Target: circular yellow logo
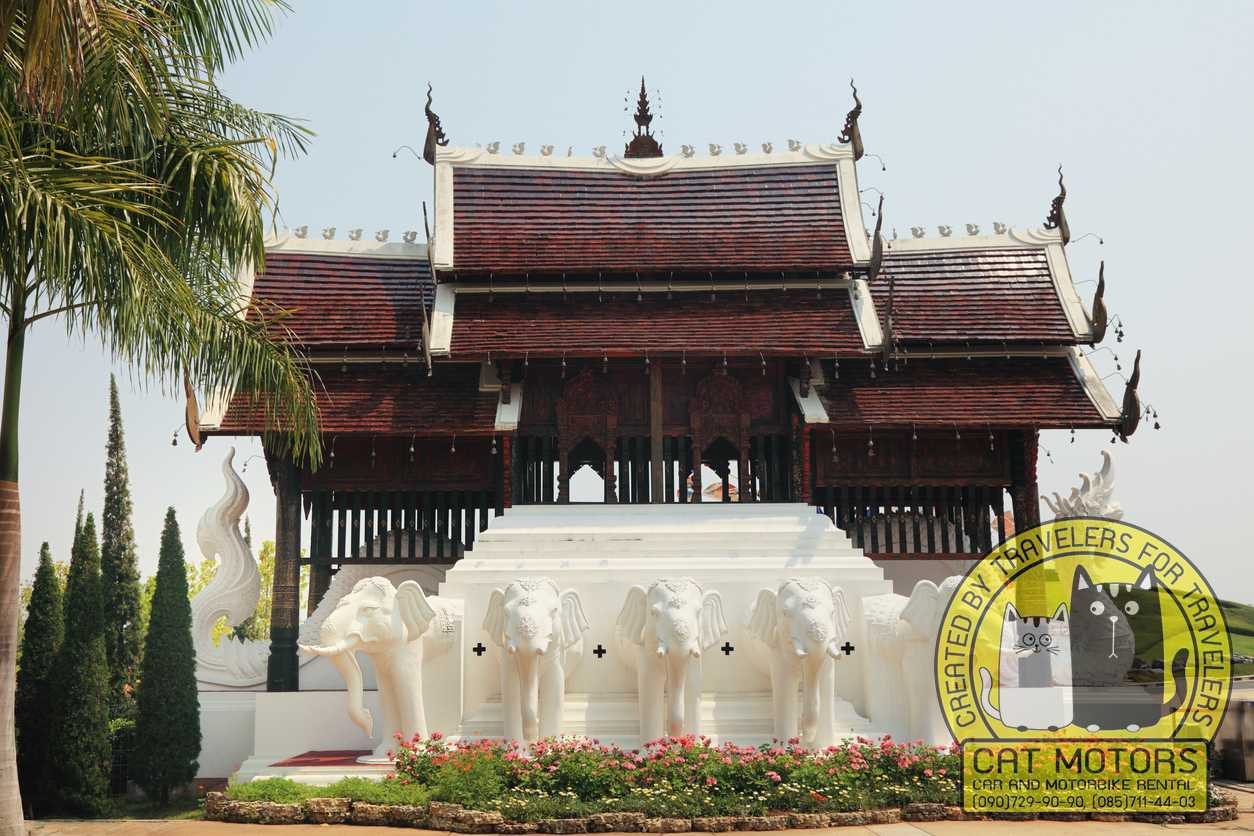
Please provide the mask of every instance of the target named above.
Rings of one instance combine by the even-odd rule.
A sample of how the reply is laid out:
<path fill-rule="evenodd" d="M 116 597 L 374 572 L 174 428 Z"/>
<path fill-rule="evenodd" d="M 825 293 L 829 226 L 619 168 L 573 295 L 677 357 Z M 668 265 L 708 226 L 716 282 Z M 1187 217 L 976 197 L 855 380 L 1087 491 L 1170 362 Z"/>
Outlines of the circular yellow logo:
<path fill-rule="evenodd" d="M 1016 535 L 986 556 L 969 571 L 949 602 L 939 632 L 935 660 L 937 689 L 944 717 L 955 740 L 1104 739 L 1212 739 L 1230 698 L 1231 651 L 1226 621 L 1210 585 L 1187 558 L 1163 538 L 1129 523 L 1093 517 L 1056 520 Z"/>

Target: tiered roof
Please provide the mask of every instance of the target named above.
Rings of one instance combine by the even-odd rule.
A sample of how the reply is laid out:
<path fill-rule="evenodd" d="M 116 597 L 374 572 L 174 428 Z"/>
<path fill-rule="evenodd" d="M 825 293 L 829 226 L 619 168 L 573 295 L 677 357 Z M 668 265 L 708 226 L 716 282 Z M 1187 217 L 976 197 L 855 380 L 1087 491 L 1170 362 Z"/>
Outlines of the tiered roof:
<path fill-rule="evenodd" d="M 527 156 L 429 143 L 426 156 L 435 166 L 434 229 L 430 245 L 280 239 L 271 248 L 251 292 L 265 310 L 287 312 L 275 320 L 276 336 L 293 339 L 318 362 L 326 431 L 409 432 L 495 427 L 495 393 L 477 384 L 482 361 L 565 356 L 766 355 L 841 361 L 842 376 L 819 387 L 821 406 L 802 405 L 806 420 L 848 425 L 954 423 L 1051 426 L 1115 426 L 1120 412 L 1076 346 L 1093 340 L 1093 327 L 1068 272 L 1062 229 L 998 230 L 999 234 L 885 241 L 879 265 L 862 217 L 853 143 L 789 147 L 697 157 L 688 147 L 678 156 L 597 154 L 593 157 Z M 425 380 L 411 366 L 340 372 L 335 358 L 431 358 L 436 374 Z M 221 431 L 256 431 L 259 417 L 236 398 Z M 450 377 L 444 366 L 460 363 L 472 371 Z M 869 377 L 873 358 L 881 372 Z"/>

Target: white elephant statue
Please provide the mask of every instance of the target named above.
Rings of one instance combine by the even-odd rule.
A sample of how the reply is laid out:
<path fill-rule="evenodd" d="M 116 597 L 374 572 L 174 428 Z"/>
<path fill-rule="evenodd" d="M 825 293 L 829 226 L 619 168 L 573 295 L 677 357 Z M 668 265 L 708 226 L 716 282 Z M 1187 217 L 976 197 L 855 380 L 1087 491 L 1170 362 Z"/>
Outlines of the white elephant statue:
<path fill-rule="evenodd" d="M 766 646 L 769 660 L 774 710 L 774 736 L 781 741 L 799 737 L 803 745 L 812 748 L 822 748 L 836 744 L 835 660 L 842 659 L 841 647 L 848 634 L 850 616 L 843 591 L 818 578 L 792 578 L 782 583 L 777 590 L 761 589 L 749 617 L 749 632 Z M 798 714 L 798 687 L 801 692 L 799 723 Z"/>
<path fill-rule="evenodd" d="M 935 651 L 940 622 L 950 597 L 962 580 L 961 576 L 951 576 L 938 585 L 928 580 L 919 580 L 909 598 L 894 594 L 867 597 L 862 601 L 871 662 L 876 669 L 867 671 L 867 702 L 874 728 L 899 739 L 920 739 L 935 745 L 949 744 L 952 739 L 943 718 L 935 685 Z"/>
<path fill-rule="evenodd" d="M 374 668 L 384 723 L 380 741 L 372 754 L 358 759 L 364 763 L 391 763 L 388 752 L 394 745 L 395 734 L 409 740 L 415 734 L 425 737 L 428 733 L 423 703 L 421 674 L 423 643 L 420 639 L 437 615 L 418 583 L 411 580 L 402 582 L 397 588 L 385 577 L 368 577 L 357 582 L 349 593 L 343 596 L 321 624 L 319 644 L 300 644 L 300 650 L 309 655 L 328 657 L 342 675 L 347 685 L 349 717 L 369 736 L 373 736 L 373 716 L 364 706 L 362 673 L 355 654 L 359 650 L 369 656 Z"/>
<path fill-rule="evenodd" d="M 699 734 L 702 652 L 715 645 L 728 631 L 720 595 L 714 591 L 704 592 L 691 578 L 657 579 L 647 590 L 641 586 L 632 586 L 617 620 L 616 631 L 626 659 L 636 658 L 641 740 L 649 740 L 666 735 Z M 663 724 L 663 704 L 666 710 Z"/>
<path fill-rule="evenodd" d="M 501 691 L 504 716 L 504 736 L 524 746 L 539 739 L 560 734 L 566 680 L 582 658 L 582 635 L 589 627 L 578 593 L 570 589 L 563 591 L 550 578 L 519 578 L 503 589 L 497 588 L 491 592 L 483 627 L 494 644 L 506 652 L 500 654 Z"/>

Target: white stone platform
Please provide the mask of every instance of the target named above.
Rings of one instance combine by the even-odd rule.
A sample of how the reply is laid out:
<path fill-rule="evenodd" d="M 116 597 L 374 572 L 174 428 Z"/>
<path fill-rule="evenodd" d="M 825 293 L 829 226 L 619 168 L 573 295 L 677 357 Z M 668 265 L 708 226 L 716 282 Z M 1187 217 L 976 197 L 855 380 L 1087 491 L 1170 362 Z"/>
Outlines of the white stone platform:
<path fill-rule="evenodd" d="M 473 550 L 447 571 L 437 591 L 441 598 L 460 600 L 465 606 L 453 649 L 424 668 L 423 687 L 429 726 L 450 736 L 494 737 L 503 735 L 499 651 L 483 628 L 490 594 L 521 577 L 550 577 L 560 588 L 577 590 L 590 627 L 582 636 L 582 658 L 567 680 L 561 731 L 633 748 L 640 746 L 634 664 L 616 638 L 616 622 L 631 585 L 648 586 L 662 577 L 685 577 L 721 595 L 728 634 L 702 656 L 701 731 L 718 743 L 757 745 L 773 738 L 769 670 L 763 647 L 749 635 L 747 623 L 758 593 L 793 577 L 820 578 L 843 590 L 850 609 L 849 654 L 837 660 L 837 731 L 843 734 L 874 734 L 866 719 L 864 683 L 872 665 L 864 634 L 861 599 L 892 591 L 882 571 L 824 516 L 804 504 L 704 503 L 689 505 L 567 505 L 527 506 L 510 509 L 479 537 Z M 383 775 L 387 767 L 277 767 L 276 763 L 310 751 L 371 749 L 375 744 L 347 720 L 345 691 L 304 691 L 282 694 L 256 693 L 252 751 L 237 771 L 236 780 L 278 775 L 310 783 L 330 783 L 345 775 Z M 366 692 L 367 705 L 374 709 L 378 695 Z M 432 592 L 429 579 L 419 581 Z"/>
<path fill-rule="evenodd" d="M 748 636 L 747 621 L 758 592 L 792 577 L 819 577 L 843 590 L 850 606 L 852 655 L 837 664 L 838 693 L 862 711 L 865 661 L 856 650 L 862 639 L 861 597 L 893 591 L 882 570 L 851 544 L 846 535 L 812 507 L 798 503 L 700 503 L 683 505 L 564 505 L 527 506 L 510 509 L 480 536 L 473 551 L 447 572 L 440 596 L 465 599 L 465 639 L 474 646 L 491 591 L 523 576 L 544 576 L 579 592 L 591 626 L 583 636 L 584 658 L 567 682 L 568 715 L 586 705 L 585 714 L 570 717 L 571 731 L 633 747 L 642 741 L 627 731 L 634 717 L 635 672 L 616 641 L 615 622 L 631 585 L 648 586 L 659 577 L 688 577 L 722 595 L 731 654 L 711 650 L 705 656 L 702 674 L 703 708 L 702 732 L 718 742 L 726 740 L 752 745 L 770 739 L 769 672 L 760 647 Z M 484 639 L 485 653 L 465 657 L 461 734 L 501 735 L 499 702 L 493 709 L 491 700 L 499 698 L 498 649 Z M 631 694 L 632 701 L 610 710 L 606 695 Z M 868 730 L 847 710 L 845 727 L 860 734 Z M 757 715 L 761 722 L 746 724 L 745 717 Z"/>

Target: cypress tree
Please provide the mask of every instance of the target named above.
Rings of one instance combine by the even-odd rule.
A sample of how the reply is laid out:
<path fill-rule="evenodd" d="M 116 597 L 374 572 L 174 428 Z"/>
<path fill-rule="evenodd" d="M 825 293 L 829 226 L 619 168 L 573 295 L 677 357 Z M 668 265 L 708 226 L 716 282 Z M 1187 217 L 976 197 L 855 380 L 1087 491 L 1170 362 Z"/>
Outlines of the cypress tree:
<path fill-rule="evenodd" d="M 103 630 L 104 621 L 100 571 L 100 556 L 94 517 L 88 512 L 74 544 L 64 600 L 65 624 L 64 638 L 53 666 L 50 706 L 52 725 L 49 755 L 58 805 L 68 812 L 80 815 L 99 815 L 108 809 L 111 765 L 108 706 L 109 677 Z"/>
<path fill-rule="evenodd" d="M 62 590 L 52 559 L 49 544 L 45 541 L 41 547 L 38 566 L 33 585 L 21 650 L 21 665 L 17 675 L 16 710 L 19 780 L 28 812 L 32 819 L 48 805 L 51 782 L 51 763 L 48 755 L 50 728 L 48 708 L 53 692 L 52 670 L 64 633 Z"/>
<path fill-rule="evenodd" d="M 110 678 L 109 708 L 111 717 L 126 716 L 131 710 L 140 651 L 140 589 L 127 462 L 118 389 L 114 376 L 110 374 L 109 425 L 104 490 L 104 505 L 101 521 L 101 574 L 106 621 L 104 627 Z"/>
<path fill-rule="evenodd" d="M 142 669 L 137 692 L 138 717 L 130 771 L 149 798 L 164 806 L 168 803 L 171 791 L 193 780 L 197 771 L 201 740 L 191 624 L 191 612 L 183 550 L 175 510 L 171 507 L 167 512 L 161 539 L 158 571 L 142 660 Z"/>

